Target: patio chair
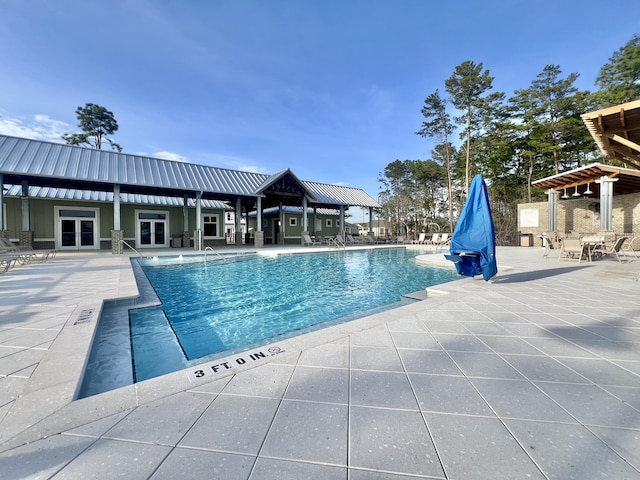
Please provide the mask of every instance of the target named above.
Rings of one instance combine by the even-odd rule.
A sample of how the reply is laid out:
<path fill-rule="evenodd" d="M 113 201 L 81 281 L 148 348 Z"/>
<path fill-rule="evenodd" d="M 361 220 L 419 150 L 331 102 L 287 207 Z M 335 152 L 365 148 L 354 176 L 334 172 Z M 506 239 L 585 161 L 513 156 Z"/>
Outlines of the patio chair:
<path fill-rule="evenodd" d="M 586 247 L 579 238 L 565 238 L 561 240 L 561 247 L 560 252 L 558 258 L 559 261 L 563 259 L 577 259 L 580 264 L 583 256 L 587 255 Z"/>
<path fill-rule="evenodd" d="M 414 244 L 425 244 L 426 240 L 426 233 L 420 233 L 418 239 L 413 241 Z"/>
<path fill-rule="evenodd" d="M 304 235 L 303 236 L 303 246 L 314 246 L 321 245 L 321 243 L 311 239 L 310 235 L 306 234 Z"/>
<path fill-rule="evenodd" d="M 628 261 L 624 250 L 622 250 L 622 246 L 627 239 L 628 241 L 628 236 L 623 236 L 619 238 L 613 243 L 609 246 L 603 244 L 594 249 L 594 253 L 604 256 L 609 255 L 615 255 L 618 261 L 621 263 L 620 254 L 624 255 L 626 260 Z"/>
<path fill-rule="evenodd" d="M 545 249 L 543 253 L 543 258 L 548 257 L 549 254 L 551 250 L 556 250 L 557 246 L 555 245 L 553 240 L 552 240 L 548 237 L 544 237 L 545 246 L 544 244 Z"/>
<path fill-rule="evenodd" d="M 622 249 L 621 249 L 625 256 L 628 254 L 634 254 L 635 258 L 639 258 L 638 255 L 638 251 L 640 251 L 640 235 L 632 238 L 627 242 L 623 243 Z"/>

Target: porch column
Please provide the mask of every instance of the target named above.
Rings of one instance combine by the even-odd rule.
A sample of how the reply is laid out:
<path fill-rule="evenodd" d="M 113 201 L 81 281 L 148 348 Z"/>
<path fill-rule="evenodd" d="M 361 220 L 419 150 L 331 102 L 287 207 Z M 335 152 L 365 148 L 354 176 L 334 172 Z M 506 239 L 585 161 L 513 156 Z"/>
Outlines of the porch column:
<path fill-rule="evenodd" d="M 19 244 L 27 247 L 32 248 L 33 244 L 33 232 L 30 227 L 30 212 L 29 189 L 28 183 L 25 179 L 22 183 L 21 202 L 22 224 L 22 228 L 20 233 Z"/>
<path fill-rule="evenodd" d="M 194 233 L 194 249 L 200 251 L 203 249 L 202 227 L 201 206 L 202 192 L 198 192 L 196 195 L 196 229 Z"/>
<path fill-rule="evenodd" d="M 278 231 L 276 243 L 282 246 L 285 242 L 285 232 L 283 204 L 280 201 L 279 206 L 279 233 Z"/>
<path fill-rule="evenodd" d="M 313 229 L 314 235 L 319 235 L 317 234 L 321 233 L 316 231 L 317 225 L 317 208 L 315 205 L 313 208 Z"/>
<path fill-rule="evenodd" d="M 3 175 L 4 174 L 0 173 L 0 237 L 6 237 L 5 229 L 4 208 L 4 194 Z"/>
<path fill-rule="evenodd" d="M 552 189 L 547 190 L 548 200 L 548 233 L 556 232 L 557 228 L 557 212 L 558 192 Z"/>
<path fill-rule="evenodd" d="M 113 207 L 114 213 L 113 226 L 113 230 L 111 230 L 111 240 L 112 254 L 123 254 L 123 232 L 121 229 L 121 218 L 120 187 L 118 184 L 114 184 L 113 189 Z"/>
<path fill-rule="evenodd" d="M 595 182 L 600 184 L 600 231 L 612 231 L 612 211 L 613 183 L 617 181 L 617 178 L 609 178 L 608 176 L 604 176 Z"/>
<path fill-rule="evenodd" d="M 262 229 L 262 212 L 261 197 L 257 197 L 256 208 L 256 228 L 254 236 L 254 244 L 256 248 L 260 248 L 264 247 L 264 232 Z"/>
<path fill-rule="evenodd" d="M 241 200 L 239 197 L 236 201 L 235 220 L 235 244 L 241 246 L 242 244 L 242 236 L 243 236 L 241 228 L 242 211 L 241 210 Z"/>
<path fill-rule="evenodd" d="M 344 211 L 344 205 L 340 205 L 339 214 L 340 223 L 340 227 L 339 231 L 342 235 L 343 240 L 344 238 L 344 234 L 345 230 L 344 225 L 344 220 L 345 216 Z"/>
<path fill-rule="evenodd" d="M 302 206 L 303 211 L 302 216 L 302 227 L 301 240 L 301 244 L 304 245 L 304 236 L 309 234 L 308 228 L 307 205 L 307 200 L 306 196 L 303 197 Z"/>
<path fill-rule="evenodd" d="M 191 236 L 189 232 L 188 196 L 184 194 L 183 201 L 183 221 L 182 244 L 183 247 L 190 247 Z"/>
<path fill-rule="evenodd" d="M 375 237 L 374 226 L 373 215 L 374 211 L 373 207 L 369 207 L 369 237 Z"/>

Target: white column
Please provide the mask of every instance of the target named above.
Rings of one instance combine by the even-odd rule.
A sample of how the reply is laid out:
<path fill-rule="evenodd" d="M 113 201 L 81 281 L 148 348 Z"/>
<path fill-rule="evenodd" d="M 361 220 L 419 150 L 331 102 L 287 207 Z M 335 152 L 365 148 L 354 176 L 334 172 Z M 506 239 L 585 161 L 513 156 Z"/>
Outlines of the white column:
<path fill-rule="evenodd" d="M 608 176 L 604 176 L 595 182 L 600 184 L 600 231 L 611 231 L 612 227 L 613 183 L 619 179 L 615 178 L 609 178 Z"/>
<path fill-rule="evenodd" d="M 552 189 L 547 190 L 548 200 L 548 232 L 556 232 L 557 228 L 557 212 L 558 192 Z"/>
<path fill-rule="evenodd" d="M 28 183 L 25 179 L 22 183 L 21 201 L 22 213 L 22 231 L 26 232 L 30 230 L 30 219 L 29 196 L 29 190 Z"/>
<path fill-rule="evenodd" d="M 235 245 L 242 245 L 242 237 L 241 218 L 242 220 L 241 200 L 239 197 L 236 201 L 235 218 Z"/>
<path fill-rule="evenodd" d="M 202 192 L 198 192 L 196 195 L 196 228 L 194 242 L 194 246 L 196 250 L 202 250 L 202 223 L 201 208 Z"/>
<path fill-rule="evenodd" d="M 4 192 L 3 179 L 3 175 L 4 174 L 0 173 L 0 231 L 3 231 L 5 229 L 4 208 Z"/>
<path fill-rule="evenodd" d="M 374 230 L 373 215 L 374 211 L 373 207 L 369 207 L 369 228 L 370 236 L 373 237 L 375 236 Z"/>
<path fill-rule="evenodd" d="M 120 186 L 114 183 L 113 190 L 113 197 L 114 219 L 114 230 L 118 231 L 121 230 L 121 215 L 120 190 Z"/>
<path fill-rule="evenodd" d="M 344 217 L 345 219 L 344 210 L 344 206 L 342 205 L 340 205 L 340 211 L 339 209 L 340 215 L 339 213 L 340 223 L 340 227 L 339 231 L 343 234 L 343 239 L 344 237 L 344 230 L 345 232 L 344 223 Z"/>
<path fill-rule="evenodd" d="M 188 220 L 188 199 L 187 195 L 184 195 L 183 200 L 183 232 L 187 232 L 189 227 L 187 226 L 189 225 Z"/>
<path fill-rule="evenodd" d="M 262 213 L 261 198 L 263 197 L 257 197 L 256 216 L 256 231 L 262 231 Z"/>
<path fill-rule="evenodd" d="M 304 197 L 303 198 L 302 207 L 303 211 L 302 220 L 302 231 L 304 232 L 308 232 L 308 227 L 307 206 L 307 200 L 306 196 Z"/>

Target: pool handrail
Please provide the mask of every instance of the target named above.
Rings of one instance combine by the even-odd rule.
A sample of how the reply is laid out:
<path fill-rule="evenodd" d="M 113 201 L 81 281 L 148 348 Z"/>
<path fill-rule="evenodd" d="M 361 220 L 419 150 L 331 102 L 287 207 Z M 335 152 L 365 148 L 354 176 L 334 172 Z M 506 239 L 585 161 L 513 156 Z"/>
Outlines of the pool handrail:
<path fill-rule="evenodd" d="M 211 247 L 209 246 L 207 246 L 204 250 L 204 262 L 206 265 L 207 257 L 207 252 L 209 251 L 214 253 L 215 254 L 221 259 L 226 262 L 226 258 L 218 252 Z"/>
<path fill-rule="evenodd" d="M 124 246 L 125 245 L 128 247 L 140 257 L 142 258 L 142 254 L 139 252 L 132 246 L 129 243 L 122 239 L 123 240 L 120 240 L 122 245 Z"/>

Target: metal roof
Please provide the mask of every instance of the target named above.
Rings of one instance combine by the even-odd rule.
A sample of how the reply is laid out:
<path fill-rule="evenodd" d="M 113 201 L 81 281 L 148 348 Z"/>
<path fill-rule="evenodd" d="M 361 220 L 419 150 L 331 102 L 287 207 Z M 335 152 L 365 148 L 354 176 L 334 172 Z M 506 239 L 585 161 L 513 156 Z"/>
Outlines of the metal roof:
<path fill-rule="evenodd" d="M 29 189 L 29 196 L 33 198 L 66 200 L 96 202 L 113 202 L 113 192 L 86 190 L 82 190 L 48 187 L 35 187 L 31 186 Z M 183 207 L 183 198 L 163 196 L 139 194 L 131 194 L 121 193 L 120 196 L 122 204 L 132 204 L 155 205 L 179 207 Z M 205 208 L 232 210 L 226 203 L 220 201 L 210 200 L 202 200 L 202 207 Z M 10 185 L 5 192 L 5 197 L 20 197 L 22 194 L 22 188 L 18 185 Z M 189 198 L 186 203 L 190 207 L 195 207 L 195 199 Z"/>
<path fill-rule="evenodd" d="M 115 152 L 0 135 L 0 171 L 4 176 L 4 184 L 20 184 L 24 179 L 34 186 L 64 188 L 80 190 L 111 191 L 114 184 L 120 185 L 122 194 L 136 193 L 157 196 L 182 196 L 186 194 L 193 196 L 198 192 L 203 192 L 203 199 L 230 201 L 239 197 L 261 197 L 266 182 L 275 176 L 220 168 Z M 379 207 L 378 203 L 361 189 L 301 181 L 317 204 L 328 205 L 348 205 L 370 207 Z"/>

